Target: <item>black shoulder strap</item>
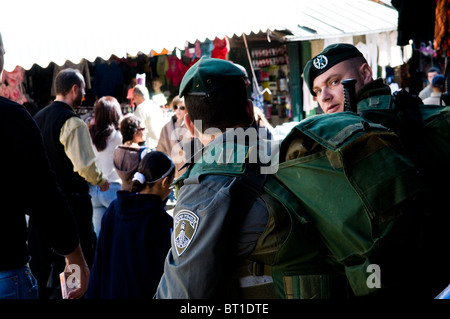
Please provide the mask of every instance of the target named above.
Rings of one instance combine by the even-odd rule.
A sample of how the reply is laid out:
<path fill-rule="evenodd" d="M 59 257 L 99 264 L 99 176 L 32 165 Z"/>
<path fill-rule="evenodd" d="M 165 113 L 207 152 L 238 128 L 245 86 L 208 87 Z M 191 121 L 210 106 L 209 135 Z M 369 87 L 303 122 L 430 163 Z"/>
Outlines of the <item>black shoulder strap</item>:
<path fill-rule="evenodd" d="M 260 163 L 251 163 L 246 165 L 246 170 L 244 174 L 237 177 L 235 188 L 232 192 L 232 204 L 230 205 L 230 209 L 233 213 L 235 222 L 241 224 L 254 204 L 255 200 L 262 195 L 267 177 L 267 175 L 261 174 L 260 170 L 261 166 Z"/>
<path fill-rule="evenodd" d="M 238 281 L 232 286 L 229 280 L 236 281 L 236 269 L 240 267 L 241 260 L 236 257 L 236 244 L 238 243 L 241 229 L 243 223 L 258 197 L 262 194 L 267 176 L 260 173 L 260 164 L 247 164 L 245 174 L 235 177 L 235 183 L 230 190 L 230 203 L 226 218 L 225 218 L 222 230 L 226 237 L 227 245 L 224 245 L 225 249 L 223 256 L 226 256 L 229 271 L 225 275 L 221 277 L 222 285 L 224 289 L 222 297 L 239 297 Z"/>

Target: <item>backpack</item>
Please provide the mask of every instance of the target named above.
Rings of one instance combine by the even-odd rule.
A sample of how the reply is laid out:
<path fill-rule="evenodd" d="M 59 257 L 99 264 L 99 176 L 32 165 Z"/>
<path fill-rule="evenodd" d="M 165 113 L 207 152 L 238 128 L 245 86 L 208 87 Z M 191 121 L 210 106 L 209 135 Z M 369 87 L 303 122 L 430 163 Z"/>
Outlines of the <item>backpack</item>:
<path fill-rule="evenodd" d="M 194 164 L 177 183 L 179 188 L 183 178 L 190 176 L 219 175 L 236 176 L 240 188 L 236 191 L 229 190 L 234 204 L 230 205 L 235 225 L 242 220 L 258 195 L 265 201 L 271 217 L 253 253 L 248 258 L 244 273 L 259 276 L 270 274 L 274 283 L 243 289 L 242 298 L 257 298 L 268 296 L 260 291 L 272 290 L 275 298 L 316 298 L 327 299 L 393 295 L 408 287 L 418 290 L 417 285 L 420 278 L 411 280 L 415 270 L 409 264 L 421 250 L 421 208 L 419 199 L 425 190 L 414 165 L 404 153 L 398 136 L 382 125 L 361 119 L 357 114 L 350 112 L 314 116 L 299 123 L 282 142 L 278 155 L 281 160 L 294 149 L 299 150 L 294 158 L 281 162 L 276 173 L 257 178 L 261 166 L 244 163 L 217 163 L 205 155 L 207 160 Z M 241 146 L 235 154 L 252 154 L 252 147 Z"/>
<path fill-rule="evenodd" d="M 450 191 L 450 186 L 447 182 L 450 178 L 450 106 L 434 105 L 424 105 L 419 98 L 402 89 L 392 95 L 382 95 L 369 97 L 358 102 L 358 111 L 362 118 L 384 125 L 399 136 L 408 156 L 416 166 L 422 179 L 426 184 L 430 194 L 426 199 L 425 207 L 427 215 L 424 221 L 424 243 L 428 248 L 422 257 L 434 266 L 427 275 L 430 282 L 430 289 L 436 293 L 443 290 L 450 282 L 450 254 L 446 253 L 448 248 L 446 235 L 450 224 L 450 215 L 447 208 L 448 204 L 447 198 Z"/>
<path fill-rule="evenodd" d="M 200 202 L 206 203 L 214 209 L 214 216 L 226 216 L 227 221 L 221 226 L 221 231 L 227 234 L 227 249 L 222 249 L 217 258 L 222 258 L 223 254 L 229 255 L 232 244 L 239 236 L 239 224 L 243 222 L 256 200 L 262 200 L 266 205 L 269 216 L 265 229 L 252 252 L 238 261 L 227 259 L 227 264 L 234 273 L 234 280 L 227 277 L 222 289 L 227 296 L 238 296 L 245 299 L 294 298 L 329 298 L 330 290 L 324 289 L 334 278 L 328 277 L 329 265 L 325 263 L 322 257 L 325 249 L 311 223 L 309 216 L 302 215 L 297 200 L 288 197 L 290 190 L 284 191 L 284 185 L 275 181 L 270 174 L 260 173 L 270 171 L 271 162 L 254 155 L 263 154 L 271 156 L 271 152 L 267 149 L 272 143 L 260 138 L 257 142 L 234 143 L 232 138 L 220 139 L 234 131 L 230 130 L 199 151 L 195 153 L 185 173 L 174 182 L 178 199 L 182 199 L 182 189 L 186 183 L 194 183 L 205 179 L 211 181 L 216 179 L 220 182 L 226 181 L 218 192 L 227 198 L 227 203 L 215 203 L 215 195 L 211 198 L 202 198 Z M 194 205 L 198 205 L 199 199 L 191 196 L 186 199 Z M 232 291 L 233 282 L 239 282 L 239 292 Z M 274 142 L 274 159 L 278 157 L 277 147 L 280 143 Z M 287 200 L 280 200 L 272 195 L 273 190 Z M 301 290 L 301 297 L 296 286 L 309 287 Z M 272 280 L 273 275 L 282 274 L 277 280 Z M 257 277 L 264 280 L 255 284 L 254 279 Z M 298 214 L 289 214 L 288 210 L 296 211 Z"/>
<path fill-rule="evenodd" d="M 333 278 L 344 277 L 351 291 L 344 295 L 338 290 L 338 297 L 378 295 L 398 295 L 402 289 L 423 287 L 421 283 L 410 278 L 413 274 L 407 265 L 423 250 L 421 241 L 423 214 L 419 199 L 426 191 L 415 166 L 405 153 L 398 136 L 382 125 L 364 119 L 352 112 L 318 115 L 301 121 L 281 143 L 279 168 L 275 175 L 269 175 L 264 190 L 287 208 L 292 222 L 314 228 L 325 248 L 315 250 L 330 267 L 320 274 L 315 274 L 299 263 L 287 271 L 285 265 L 289 257 L 284 245 L 293 249 L 300 244 L 293 235 L 280 247 L 272 267 L 272 273 L 278 297 L 317 298 L 329 298 L 336 294 L 336 288 L 331 285 Z M 305 231 L 305 227 L 297 229 Z"/>
<path fill-rule="evenodd" d="M 358 111 L 361 117 L 370 121 L 384 125 L 399 136 L 403 144 L 408 155 L 420 171 L 422 176 L 432 187 L 436 186 L 443 177 L 450 177 L 450 106 L 434 105 L 424 105 L 419 98 L 402 89 L 396 92 L 392 95 L 369 97 L 358 102 Z"/>

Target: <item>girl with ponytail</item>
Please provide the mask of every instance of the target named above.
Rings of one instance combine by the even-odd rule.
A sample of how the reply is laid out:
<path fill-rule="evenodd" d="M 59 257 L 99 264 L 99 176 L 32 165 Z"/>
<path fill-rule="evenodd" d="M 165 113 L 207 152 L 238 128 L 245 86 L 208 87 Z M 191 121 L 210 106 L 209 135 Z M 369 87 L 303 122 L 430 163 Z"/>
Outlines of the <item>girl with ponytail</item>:
<path fill-rule="evenodd" d="M 97 253 L 91 272 L 89 286 L 85 298 L 92 299 L 124 299 L 153 298 L 160 279 L 164 270 L 164 261 L 171 245 L 171 235 L 173 224 L 173 219 L 165 210 L 165 203 L 171 191 L 171 186 L 175 173 L 175 166 L 171 159 L 163 153 L 158 151 L 152 151 L 143 157 L 133 178 L 132 192 L 123 190 L 117 193 L 117 199 L 111 203 L 104 215 L 102 222 L 102 229 L 98 240 Z"/>

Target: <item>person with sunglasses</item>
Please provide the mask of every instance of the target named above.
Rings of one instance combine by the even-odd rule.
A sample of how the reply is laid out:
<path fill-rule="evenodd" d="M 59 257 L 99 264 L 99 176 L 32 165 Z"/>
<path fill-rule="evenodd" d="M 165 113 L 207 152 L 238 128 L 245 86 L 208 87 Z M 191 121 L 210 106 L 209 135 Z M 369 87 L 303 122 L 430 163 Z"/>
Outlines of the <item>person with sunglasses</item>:
<path fill-rule="evenodd" d="M 144 156 L 139 165 L 138 170 L 133 177 L 132 191 L 119 191 L 116 198 L 107 209 L 102 220 L 102 228 L 98 242 L 97 254 L 92 268 L 89 285 L 85 299 L 130 299 L 149 298 L 153 297 L 164 270 L 164 260 L 170 248 L 173 220 L 164 208 L 165 202 L 171 191 L 171 184 L 174 178 L 175 166 L 171 159 L 163 153 L 158 151 L 152 151 Z"/>
<path fill-rule="evenodd" d="M 157 145 L 156 150 L 160 151 L 171 157 L 175 164 L 175 180 L 185 172 L 186 168 L 181 169 L 185 163 L 185 158 L 183 150 L 184 144 L 189 142 L 191 135 L 186 127 L 184 120 L 184 117 L 187 113 L 183 96 L 181 99 L 178 95 L 173 98 L 171 103 L 172 107 L 175 112 L 170 121 L 165 124 L 161 131 L 159 140 Z"/>

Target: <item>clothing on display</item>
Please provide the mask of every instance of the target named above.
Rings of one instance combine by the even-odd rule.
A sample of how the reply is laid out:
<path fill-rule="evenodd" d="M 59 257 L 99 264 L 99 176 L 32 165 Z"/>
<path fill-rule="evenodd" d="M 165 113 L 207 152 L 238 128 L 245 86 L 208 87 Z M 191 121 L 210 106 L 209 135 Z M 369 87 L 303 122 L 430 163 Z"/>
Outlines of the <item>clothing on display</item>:
<path fill-rule="evenodd" d="M 169 68 L 169 62 L 167 56 L 168 55 L 159 55 L 157 58 L 157 76 L 161 79 L 163 86 L 167 84 L 167 81 L 166 74 Z"/>
<path fill-rule="evenodd" d="M 183 77 L 187 70 L 187 68 L 179 58 L 173 55 L 172 56 L 168 56 L 168 62 L 169 66 L 167 71 L 166 74 L 167 79 L 169 80 L 171 84 L 175 86 L 179 86 Z"/>
<path fill-rule="evenodd" d="M 122 71 L 115 61 L 109 61 L 106 63 L 98 64 L 95 69 L 94 78 L 94 86 L 93 84 L 94 95 L 99 98 L 105 96 L 114 96 L 115 90 L 117 85 L 122 84 L 124 80 Z"/>
<path fill-rule="evenodd" d="M 211 53 L 211 57 L 215 58 L 226 59 L 226 57 L 230 50 L 230 45 L 229 41 L 227 37 L 225 37 L 222 39 L 216 37 L 213 42 L 214 47 Z"/>
<path fill-rule="evenodd" d="M 24 79 L 25 70 L 21 66 L 16 66 L 14 70 L 11 72 L 4 70 L 3 71 L 0 83 L 0 96 L 2 96 L 20 104 L 22 104 L 27 101 L 27 98 L 24 96 L 22 83 Z"/>

